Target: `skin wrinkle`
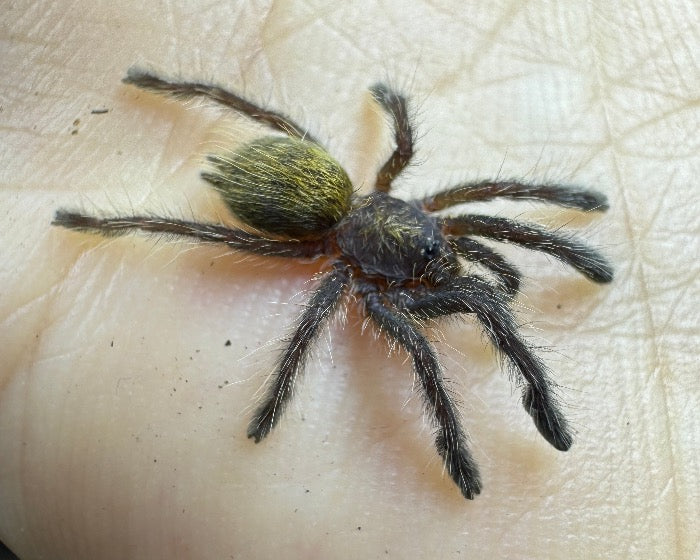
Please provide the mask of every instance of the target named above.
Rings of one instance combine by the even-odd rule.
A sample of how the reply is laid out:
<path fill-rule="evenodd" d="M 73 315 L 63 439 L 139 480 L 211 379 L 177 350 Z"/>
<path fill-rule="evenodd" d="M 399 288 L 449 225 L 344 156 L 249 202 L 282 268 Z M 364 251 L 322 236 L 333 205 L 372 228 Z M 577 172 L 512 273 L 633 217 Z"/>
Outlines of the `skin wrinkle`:
<path fill-rule="evenodd" d="M 653 312 L 647 302 L 650 302 L 651 295 L 647 288 L 647 283 L 643 266 L 639 266 L 638 270 L 639 276 L 639 285 L 643 294 L 642 303 L 644 307 L 648 336 L 651 341 L 650 349 L 655 363 L 659 363 L 660 359 L 657 343 L 659 336 L 654 325 Z M 633 231 L 630 202 L 623 189 L 621 199 L 623 203 L 625 222 L 629 233 Z M 677 513 L 680 509 L 679 489 L 674 484 L 676 478 L 672 478 L 671 482 L 673 489 L 674 503 L 669 505 L 669 511 Z M 622 185 L 623 175 L 620 171 L 615 154 L 616 143 L 612 143 L 611 151 L 613 156 L 614 169 L 617 175 L 618 182 Z M 668 410 L 667 389 L 663 387 L 659 390 L 664 406 L 664 410 Z M 670 462 L 673 467 L 676 463 L 673 446 L 666 447 Z M 601 105 L 606 116 L 606 123 L 609 136 L 613 136 L 610 132 L 610 122 L 605 101 Z M 636 243 L 634 235 L 629 235 L 629 239 L 635 254 L 640 254 L 639 248 Z M 674 532 L 678 535 L 681 521 L 677 515 L 671 515 L 677 528 Z M 672 441 L 671 421 L 666 421 L 668 441 Z M 595 65 L 597 73 L 599 88 L 602 83 L 600 76 L 599 65 Z M 594 56 L 593 61 L 600 60 L 604 57 Z M 593 7 L 590 2 L 587 7 Z M 592 45 L 595 49 L 595 41 Z M 625 132 L 630 133 L 629 129 Z"/>
<path fill-rule="evenodd" d="M 187 26 L 162 24 L 181 3 L 92 5 L 87 21 L 78 4 L 59 1 L 46 10 L 9 8 L 0 17 L 12 22 L 1 87 L 0 207 L 3 211 L 0 317 L 13 316 L 14 324 L 0 323 L 0 339 L 8 352 L 25 347 L 42 361 L 29 371 L 1 361 L 0 424 L 0 538 L 17 547 L 22 557 L 78 558 L 70 535 L 78 533 L 85 557 L 164 557 L 295 556 L 366 557 L 604 558 L 694 558 L 698 549 L 698 529 L 687 521 L 698 517 L 697 374 L 692 352 L 697 244 L 693 127 L 696 120 L 693 24 L 699 10 L 694 2 L 635 5 L 589 3 L 561 8 L 549 2 L 456 5 L 416 3 L 411 11 L 370 4 L 361 12 L 307 4 L 306 15 L 265 5 L 234 12 L 222 4 L 188 12 Z M 453 500 L 412 392 L 405 357 L 386 362 L 387 347 L 355 332 L 355 324 L 333 330 L 335 365 L 310 363 L 308 379 L 327 377 L 322 389 L 311 382 L 277 434 L 260 450 L 242 436 L 253 396 L 276 356 L 269 344 L 293 321 L 297 307 L 261 304 L 273 299 L 283 305 L 308 282 L 310 268 L 284 270 L 229 251 L 137 239 L 91 244 L 55 235 L 45 224 L 57 206 L 75 204 L 90 210 L 174 210 L 177 216 L 217 219 L 217 211 L 192 198 L 191 208 L 167 197 L 206 188 L 141 158 L 160 155 L 170 115 L 151 105 L 146 111 L 117 84 L 128 66 L 141 60 L 173 72 L 235 86 L 304 122 L 322 139 L 357 138 L 366 125 L 349 111 L 369 85 L 389 74 L 400 84 L 417 75 L 407 94 L 423 102 L 419 160 L 400 186 L 414 196 L 463 180 L 499 176 L 571 181 L 603 190 L 612 204 L 604 223 L 579 234 L 611 258 L 620 276 L 609 289 L 587 288 L 556 263 L 529 265 L 526 251 L 511 254 L 526 276 L 516 302 L 520 323 L 540 325 L 543 342 L 570 357 L 542 354 L 566 394 L 579 434 L 574 448 L 564 458 L 540 444 L 488 352 L 464 334 L 450 336 L 458 351 L 438 345 L 465 400 L 462 415 L 490 483 L 472 508 Z M 45 285 L 61 287 L 49 296 L 50 323 L 15 306 L 16 301 L 40 300 Z M 121 399 L 113 399 L 115 383 L 126 375 L 140 374 L 142 385 Z M 351 169 L 364 147 L 332 140 L 346 152 L 332 154 Z M 173 134 L 164 155 L 175 163 L 193 155 Z M 53 403 L 71 394 L 59 431 Z M 113 277 L 115 268 L 123 272 L 99 301 L 99 280 Z M 552 90 L 567 70 L 577 76 L 569 90 Z M 499 215 L 512 218 L 524 208 L 514 204 L 498 207 Z M 251 365 L 239 366 L 238 357 L 264 347 Z M 80 286 L 90 269 L 97 270 L 93 284 Z M 106 115 L 87 115 L 97 105 L 111 109 Z M 82 120 L 77 135 L 67 133 L 76 117 Z M 221 393 L 215 388 L 226 379 L 236 384 Z M 61 361 L 61 347 L 79 350 Z M 403 461 L 387 460 L 389 445 Z M 73 309 L 70 315 L 56 317 L 55 309 Z M 416 20 L 426 41 L 416 42 Z"/>

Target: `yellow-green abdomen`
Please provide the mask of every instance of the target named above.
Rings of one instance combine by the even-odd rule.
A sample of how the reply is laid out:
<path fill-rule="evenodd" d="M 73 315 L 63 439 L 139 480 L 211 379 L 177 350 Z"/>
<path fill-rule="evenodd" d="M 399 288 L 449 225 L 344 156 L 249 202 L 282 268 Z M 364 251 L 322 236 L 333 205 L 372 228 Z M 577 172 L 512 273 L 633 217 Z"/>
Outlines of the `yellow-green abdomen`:
<path fill-rule="evenodd" d="M 296 238 L 310 237 L 328 230 L 350 211 L 352 186 L 348 176 L 339 164 L 322 148 L 314 143 L 290 137 L 266 137 L 254 141 L 235 151 L 208 156 L 212 170 L 202 173 L 202 177 L 214 185 L 220 192 L 232 212 L 245 223 L 259 230 L 281 236 Z"/>

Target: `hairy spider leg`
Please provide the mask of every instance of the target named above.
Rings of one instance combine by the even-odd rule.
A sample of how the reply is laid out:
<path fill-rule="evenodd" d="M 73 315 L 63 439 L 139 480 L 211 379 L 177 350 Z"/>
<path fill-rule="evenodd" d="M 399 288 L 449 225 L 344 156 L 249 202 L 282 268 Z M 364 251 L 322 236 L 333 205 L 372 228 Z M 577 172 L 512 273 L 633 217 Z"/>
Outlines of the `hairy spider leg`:
<path fill-rule="evenodd" d="M 101 218 L 64 210 L 57 210 L 52 224 L 70 229 L 107 236 L 125 235 L 135 231 L 141 231 L 151 234 L 160 234 L 197 239 L 201 241 L 224 243 L 233 249 L 260 255 L 294 258 L 314 258 L 324 253 L 324 242 L 317 240 L 278 240 L 268 239 L 240 229 L 233 229 L 217 225 L 199 223 L 168 218 L 139 216 L 108 218 Z"/>
<path fill-rule="evenodd" d="M 572 444 L 572 438 L 566 421 L 557 404 L 553 391 L 553 384 L 549 379 L 544 365 L 518 335 L 518 327 L 503 295 L 489 283 L 474 276 L 465 276 L 455 278 L 420 294 L 405 290 L 396 292 L 397 303 L 410 315 L 420 319 L 430 319 L 457 313 L 474 314 L 494 346 L 511 364 L 515 372 L 524 383 L 523 405 L 532 418 L 539 432 L 555 448 L 562 451 L 568 450 Z"/>
<path fill-rule="evenodd" d="M 572 186 L 549 184 L 530 184 L 513 181 L 496 182 L 488 180 L 484 181 L 464 183 L 441 191 L 433 195 L 415 201 L 425 210 L 430 212 L 437 211 L 456 205 L 468 202 L 486 201 L 498 198 L 507 198 L 543 201 L 565 207 L 587 211 L 604 211 L 608 209 L 607 198 L 601 193 Z"/>
<path fill-rule="evenodd" d="M 406 98 L 383 84 L 379 83 L 371 87 L 370 91 L 376 101 L 391 118 L 396 146 L 392 154 L 379 171 L 376 179 L 375 190 L 387 193 L 390 191 L 392 182 L 409 163 L 413 155 L 414 134 L 408 113 Z"/>
<path fill-rule="evenodd" d="M 439 363 L 434 350 L 425 337 L 420 333 L 416 324 L 410 317 L 383 302 L 379 293 L 371 292 L 365 295 L 365 307 L 369 316 L 386 335 L 400 344 L 412 358 L 414 369 L 419 379 L 428 410 L 437 423 L 437 431 L 435 443 L 439 455 L 443 458 L 446 469 L 465 497 L 470 500 L 480 493 L 481 485 L 478 468 L 468 448 L 465 435 L 452 398 L 445 386 Z"/>
<path fill-rule="evenodd" d="M 505 294 L 510 298 L 514 297 L 517 293 L 519 289 L 521 276 L 518 270 L 512 265 L 501 255 L 487 246 L 467 236 L 463 236 L 447 239 L 453 251 L 463 258 L 476 263 L 493 273 L 499 281 Z"/>
<path fill-rule="evenodd" d="M 470 214 L 440 219 L 445 234 L 454 236 L 471 235 L 490 238 L 501 242 L 514 243 L 531 250 L 541 251 L 551 255 L 576 269 L 590 280 L 599 283 L 607 283 L 613 280 L 613 269 L 601 254 L 580 241 L 573 235 L 552 232 L 533 224 L 525 223 L 503 218 Z"/>
<path fill-rule="evenodd" d="M 242 97 L 218 86 L 198 82 L 168 81 L 142 69 L 132 67 L 127 72 L 127 76 L 121 81 L 126 84 L 130 84 L 152 92 L 171 96 L 178 99 L 187 100 L 196 97 L 204 97 L 226 106 L 270 127 L 288 134 L 289 136 L 307 140 L 318 144 L 317 140 L 302 127 L 289 118 L 277 112 L 266 109 L 249 101 Z"/>
<path fill-rule="evenodd" d="M 333 269 L 324 276 L 308 303 L 298 322 L 297 326 L 281 358 L 277 372 L 270 383 L 260 405 L 254 414 L 247 431 L 247 436 L 257 443 L 264 439 L 278 422 L 285 407 L 292 396 L 295 382 L 303 367 L 310 346 L 317 336 L 321 328 L 335 310 L 340 299 L 350 282 L 350 268 L 343 263 L 336 262 Z"/>

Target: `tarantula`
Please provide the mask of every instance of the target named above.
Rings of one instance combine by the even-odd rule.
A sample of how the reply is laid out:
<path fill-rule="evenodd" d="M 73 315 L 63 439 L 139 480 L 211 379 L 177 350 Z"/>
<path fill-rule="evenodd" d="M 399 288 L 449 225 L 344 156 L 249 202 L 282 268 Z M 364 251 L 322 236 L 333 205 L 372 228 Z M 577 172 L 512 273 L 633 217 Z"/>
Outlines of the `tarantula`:
<path fill-rule="evenodd" d="M 207 156 L 208 168 L 200 175 L 220 192 L 229 209 L 246 227 L 242 229 L 165 217 L 139 216 L 98 217 L 61 209 L 56 212 L 53 225 L 110 236 L 135 231 L 193 238 L 205 242 L 223 243 L 234 250 L 269 256 L 307 259 L 323 257 L 328 261 L 327 270 L 302 313 L 280 359 L 276 371 L 246 433 L 258 443 L 267 436 L 282 416 L 312 344 L 347 292 L 355 294 L 369 319 L 388 339 L 403 348 L 411 358 L 429 414 L 436 427 L 435 444 L 447 470 L 465 497 L 472 500 L 482 490 L 478 469 L 468 447 L 455 402 L 444 381 L 436 351 L 421 330 L 426 321 L 453 314 L 473 314 L 492 343 L 511 368 L 523 389 L 522 402 L 542 436 L 558 450 L 567 451 L 572 444 L 571 431 L 554 395 L 555 386 L 543 364 L 520 335 L 509 302 L 519 290 L 520 274 L 505 258 L 477 238 L 515 244 L 552 255 L 598 284 L 612 281 L 612 269 L 603 256 L 568 233 L 555 233 L 533 224 L 480 214 L 441 216 L 434 213 L 456 205 L 500 197 L 541 201 L 584 211 L 600 211 L 608 208 L 604 194 L 556 184 L 530 184 L 514 181 L 488 181 L 464 183 L 423 198 L 405 201 L 390 195 L 392 182 L 411 161 L 415 137 L 405 96 L 380 83 L 370 88 L 372 97 L 391 119 L 396 147 L 377 174 L 373 193 L 357 195 L 345 171 L 304 128 L 282 114 L 266 109 L 215 85 L 166 80 L 148 72 L 131 68 L 122 82 L 183 100 L 203 96 L 284 133 L 265 137 L 238 148 Z M 464 273 L 460 261 L 471 261 L 488 273 L 486 277 Z"/>

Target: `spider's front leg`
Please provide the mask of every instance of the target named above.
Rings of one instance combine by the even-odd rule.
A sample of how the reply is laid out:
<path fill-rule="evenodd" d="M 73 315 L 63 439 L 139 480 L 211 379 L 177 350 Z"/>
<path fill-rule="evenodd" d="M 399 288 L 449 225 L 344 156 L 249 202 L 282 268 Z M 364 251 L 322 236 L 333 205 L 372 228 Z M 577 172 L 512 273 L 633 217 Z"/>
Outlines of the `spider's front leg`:
<path fill-rule="evenodd" d="M 455 253 L 464 258 L 470 261 L 475 262 L 493 273 L 501 285 L 505 294 L 510 298 L 514 298 L 519 289 L 521 278 L 519 271 L 512 265 L 500 254 L 483 244 L 466 236 L 462 236 L 449 239 L 450 246 Z"/>
<path fill-rule="evenodd" d="M 310 346 L 317 336 L 321 328 L 336 308 L 338 303 L 350 280 L 350 271 L 348 266 L 342 263 L 336 263 L 332 271 L 326 274 L 308 303 L 280 360 L 277 372 L 267 390 L 248 427 L 247 436 L 254 439 L 256 443 L 265 438 L 277 423 L 285 406 L 291 398 L 295 381 L 302 368 Z"/>
<path fill-rule="evenodd" d="M 507 243 L 513 243 L 528 249 L 545 252 L 574 268 L 590 280 L 599 283 L 607 283 L 613 280 L 613 269 L 604 256 L 572 235 L 552 232 L 534 224 L 485 215 L 466 214 L 464 215 L 447 217 L 440 220 L 444 234 L 451 236 L 480 236 Z"/>
<path fill-rule="evenodd" d="M 421 319 L 429 319 L 456 313 L 474 314 L 498 351 L 509 360 L 515 371 L 524 382 L 523 405 L 532 418 L 539 432 L 556 449 L 566 452 L 571 446 L 573 441 L 567 422 L 559 408 L 553 391 L 554 385 L 548 376 L 545 366 L 520 337 L 515 320 L 504 295 L 489 283 L 474 276 L 454 278 L 438 286 L 422 292 L 400 291 L 395 294 L 397 304 L 411 315 Z"/>
<path fill-rule="evenodd" d="M 420 333 L 414 320 L 392 306 L 385 304 L 378 293 L 370 292 L 364 296 L 366 312 L 382 331 L 392 339 L 397 341 L 411 356 L 414 368 L 420 381 L 429 412 L 434 418 L 438 426 L 435 444 L 438 452 L 443 459 L 448 472 L 466 498 L 472 499 L 481 491 L 481 486 L 478 468 L 468 448 L 459 417 L 452 399 L 445 387 L 441 369 L 435 351 L 425 337 Z"/>
<path fill-rule="evenodd" d="M 491 200 L 497 198 L 507 198 L 521 200 L 530 200 L 546 202 L 564 207 L 587 211 L 604 211 L 608 209 L 608 204 L 606 196 L 599 192 L 572 186 L 552 184 L 531 184 L 514 181 L 488 181 L 465 183 L 436 193 L 416 201 L 426 211 L 433 212 L 464 203 Z"/>

